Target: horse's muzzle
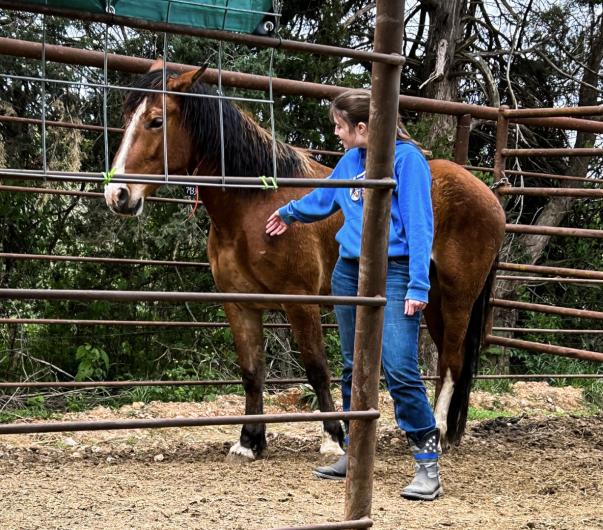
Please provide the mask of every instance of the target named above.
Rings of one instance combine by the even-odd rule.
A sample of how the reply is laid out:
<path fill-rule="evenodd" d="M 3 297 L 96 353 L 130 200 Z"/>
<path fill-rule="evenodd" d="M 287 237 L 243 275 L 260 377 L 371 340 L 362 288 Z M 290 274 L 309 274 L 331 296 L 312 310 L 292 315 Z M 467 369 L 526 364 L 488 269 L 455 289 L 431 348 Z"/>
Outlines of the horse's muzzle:
<path fill-rule="evenodd" d="M 105 187 L 105 197 L 107 205 L 114 213 L 125 216 L 138 216 L 142 212 L 144 201 L 142 197 L 140 197 L 132 204 L 130 190 L 125 186 L 120 186 L 118 185 L 110 184 Z"/>

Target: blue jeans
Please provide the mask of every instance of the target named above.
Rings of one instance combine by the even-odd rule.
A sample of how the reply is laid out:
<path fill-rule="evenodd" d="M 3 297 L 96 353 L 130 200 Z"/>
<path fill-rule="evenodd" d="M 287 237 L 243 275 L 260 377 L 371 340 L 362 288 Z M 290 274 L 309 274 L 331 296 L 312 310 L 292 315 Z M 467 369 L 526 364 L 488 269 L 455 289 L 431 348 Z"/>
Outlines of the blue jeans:
<path fill-rule="evenodd" d="M 393 400 L 397 424 L 411 439 L 418 441 L 436 426 L 435 420 L 419 370 L 418 361 L 418 345 L 420 318 L 420 311 L 409 317 L 404 315 L 405 297 L 409 280 L 409 266 L 407 258 L 390 258 L 388 265 L 386 288 L 387 303 L 385 307 L 382 346 L 382 365 L 388 389 Z M 342 385 L 343 411 L 350 410 L 356 307 L 336 305 L 335 310 L 339 329 L 343 364 Z M 357 295 L 359 265 L 358 260 L 339 258 L 335 266 L 332 277 L 332 295 L 343 296 L 353 296 Z"/>

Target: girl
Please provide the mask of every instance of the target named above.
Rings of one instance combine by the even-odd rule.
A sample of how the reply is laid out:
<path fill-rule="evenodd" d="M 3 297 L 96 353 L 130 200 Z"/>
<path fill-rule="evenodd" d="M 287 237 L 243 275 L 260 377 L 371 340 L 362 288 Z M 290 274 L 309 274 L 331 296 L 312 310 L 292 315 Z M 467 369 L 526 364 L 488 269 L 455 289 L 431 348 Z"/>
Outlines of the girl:
<path fill-rule="evenodd" d="M 411 499 L 432 500 L 443 494 L 438 463 L 439 433 L 418 368 L 418 343 L 420 316 L 428 301 L 430 256 L 433 237 L 433 215 L 430 190 L 431 178 L 429 167 L 418 145 L 412 141 L 399 119 L 395 150 L 394 175 L 397 185 L 393 193 L 388 248 L 388 264 L 382 350 L 382 363 L 388 389 L 393 399 L 397 423 L 406 434 L 416 462 L 416 474 L 411 484 L 402 490 L 402 496 Z M 273 213 L 267 221 L 266 233 L 272 236 L 281 236 L 295 220 L 306 223 L 320 220 L 342 209 L 345 223 L 336 235 L 340 248 L 340 256 L 332 274 L 332 293 L 339 296 L 353 296 L 357 294 L 362 222 L 363 188 L 318 188 L 299 200 L 293 200 Z M 368 143 L 370 95 L 365 91 L 349 90 L 337 96 L 331 104 L 329 115 L 346 152 L 328 179 L 364 179 L 366 151 Z M 356 307 L 335 305 L 335 311 L 339 329 L 343 362 L 342 385 L 343 411 L 350 410 Z M 320 478 L 345 479 L 347 466 L 347 455 L 343 455 L 335 464 L 318 468 L 313 472 Z"/>

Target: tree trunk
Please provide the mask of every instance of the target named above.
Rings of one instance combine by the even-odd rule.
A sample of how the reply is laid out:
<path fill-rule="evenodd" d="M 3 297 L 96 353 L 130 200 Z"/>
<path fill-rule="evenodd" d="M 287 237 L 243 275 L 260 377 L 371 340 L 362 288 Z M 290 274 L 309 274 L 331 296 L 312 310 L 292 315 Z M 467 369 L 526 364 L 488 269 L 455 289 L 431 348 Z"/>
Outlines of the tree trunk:
<path fill-rule="evenodd" d="M 593 27 L 591 33 L 592 37 L 589 47 L 590 53 L 587 58 L 579 94 L 578 106 L 593 106 L 598 104 L 598 92 L 590 87 L 598 85 L 598 75 L 603 57 L 603 18 L 599 18 L 598 25 Z M 534 234 L 525 234 L 515 239 L 514 255 L 521 256 L 521 262 L 535 264 L 542 256 L 549 242 L 551 236 Z M 533 224 L 540 226 L 559 226 L 563 221 L 577 199 L 570 197 L 550 198 Z M 573 157 L 568 165 L 566 175 L 586 176 L 590 162 L 592 157 Z M 499 310 L 495 313 L 497 326 L 514 327 L 517 319 L 517 311 L 507 311 Z M 515 282 L 498 282 L 496 296 L 508 299 L 513 299 L 515 294 Z M 593 147 L 595 140 L 595 134 L 577 132 L 574 148 Z M 575 183 L 568 184 L 561 180 L 561 186 L 575 186 L 580 185 Z"/>
<path fill-rule="evenodd" d="M 593 106 L 598 104 L 597 98 L 599 93 L 590 86 L 598 86 L 598 75 L 603 59 L 603 17 L 599 17 L 599 27 L 593 27 L 590 51 L 579 92 L 579 106 Z M 542 226 L 559 226 L 571 208 L 577 199 L 569 197 L 550 198 L 534 224 Z M 549 241 L 550 236 L 525 234 L 519 238 L 519 242 L 530 263 L 535 263 L 541 256 Z M 567 175 L 586 176 L 589 165 L 592 157 L 576 157 L 571 159 L 567 172 Z M 595 140 L 595 135 L 590 133 L 577 132 L 574 148 L 593 147 Z M 564 184 L 569 187 L 577 184 Z"/>
<path fill-rule="evenodd" d="M 463 32 L 461 16 L 465 9 L 466 0 L 421 0 L 422 9 L 427 12 L 429 19 L 429 29 L 424 60 L 422 93 L 423 97 L 448 101 L 458 101 L 457 78 L 450 75 L 453 69 L 456 46 L 461 39 Z M 443 114 L 435 114 L 429 122 L 429 130 L 424 140 L 427 148 L 437 150 L 438 145 L 447 146 L 453 145 L 456 133 L 456 117 Z M 432 375 L 437 373 L 438 359 L 437 349 L 426 332 L 422 337 L 420 348 L 420 354 L 421 362 L 426 372 Z"/>
<path fill-rule="evenodd" d="M 461 19 L 466 7 L 466 0 L 423 0 L 421 4 L 428 14 L 430 22 L 424 62 L 422 92 L 422 97 L 448 101 L 458 101 L 458 88 L 456 78 L 451 75 L 455 62 L 455 55 L 457 44 L 461 41 L 463 33 L 463 23 Z M 439 114 L 434 116 L 427 139 L 427 145 L 432 146 L 445 141 L 449 146 L 454 140 L 456 128 L 456 122 L 454 116 Z"/>

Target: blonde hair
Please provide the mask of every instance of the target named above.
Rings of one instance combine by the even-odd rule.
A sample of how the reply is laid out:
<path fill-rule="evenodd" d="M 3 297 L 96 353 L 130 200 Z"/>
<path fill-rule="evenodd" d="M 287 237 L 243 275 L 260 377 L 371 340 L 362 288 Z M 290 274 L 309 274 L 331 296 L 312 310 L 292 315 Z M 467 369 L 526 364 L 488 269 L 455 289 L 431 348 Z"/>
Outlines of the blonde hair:
<path fill-rule="evenodd" d="M 334 123 L 335 116 L 341 117 L 351 128 L 362 122 L 369 124 L 370 106 L 370 93 L 364 90 L 348 90 L 335 97 L 331 104 L 329 111 L 329 119 Z M 421 145 L 411 137 L 398 114 L 397 129 L 397 138 L 414 144 L 421 149 Z"/>

